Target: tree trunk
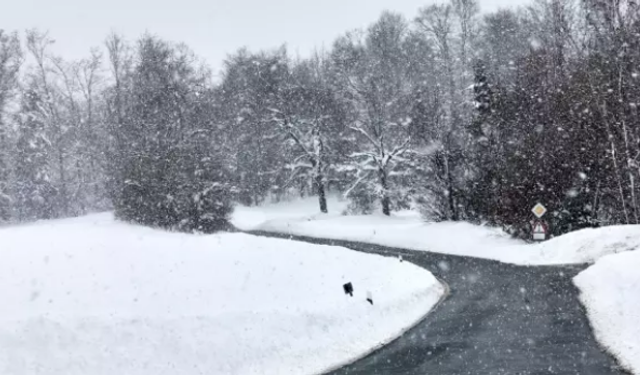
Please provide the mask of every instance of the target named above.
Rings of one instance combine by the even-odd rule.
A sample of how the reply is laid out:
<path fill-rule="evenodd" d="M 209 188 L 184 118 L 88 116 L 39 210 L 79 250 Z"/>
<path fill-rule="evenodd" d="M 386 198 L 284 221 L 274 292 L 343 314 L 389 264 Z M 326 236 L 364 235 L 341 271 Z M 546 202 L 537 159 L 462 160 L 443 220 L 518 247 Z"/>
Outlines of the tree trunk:
<path fill-rule="evenodd" d="M 385 216 L 390 216 L 390 199 L 388 195 L 387 178 L 386 171 L 382 169 L 379 169 L 379 173 L 381 188 L 381 199 L 382 211 Z"/>
<path fill-rule="evenodd" d="M 68 217 L 70 212 L 69 208 L 69 204 L 66 175 L 65 172 L 65 163 L 63 151 L 60 148 L 58 156 L 58 166 L 60 177 L 60 197 L 62 204 L 62 211 L 64 217 Z M 60 145 L 57 147 L 61 147 Z"/>
<path fill-rule="evenodd" d="M 454 221 L 458 221 L 458 216 L 457 209 L 454 196 L 454 187 L 453 180 L 450 168 L 448 152 L 444 157 L 446 175 L 447 183 L 447 195 L 451 213 L 451 219 Z"/>
<path fill-rule="evenodd" d="M 323 182 L 323 178 L 322 174 L 318 174 L 315 178 L 315 183 L 318 195 L 319 200 L 320 210 L 323 213 L 328 213 L 327 203 L 326 198 L 325 187 Z"/>
<path fill-rule="evenodd" d="M 6 142 L 3 125 L 0 117 L 0 151 L 0 175 L 0 222 L 8 222 L 10 218 L 10 204 L 8 187 L 9 183 L 7 163 L 5 157 L 4 150 L 6 150 Z M 3 105 L 0 98 L 0 111 L 3 107 Z"/>

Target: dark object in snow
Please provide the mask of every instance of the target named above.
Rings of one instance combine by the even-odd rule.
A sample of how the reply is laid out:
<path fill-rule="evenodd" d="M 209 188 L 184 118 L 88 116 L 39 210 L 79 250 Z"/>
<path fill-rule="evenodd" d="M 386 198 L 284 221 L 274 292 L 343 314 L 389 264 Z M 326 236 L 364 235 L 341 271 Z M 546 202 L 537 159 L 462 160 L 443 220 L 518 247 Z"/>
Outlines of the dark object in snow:
<path fill-rule="evenodd" d="M 367 296 L 366 300 L 372 305 L 373 305 L 373 301 L 371 292 L 367 292 Z"/>
<path fill-rule="evenodd" d="M 345 284 L 344 283 L 343 287 L 345 294 L 349 294 L 352 298 L 353 296 L 353 287 L 351 283 L 350 282 Z"/>

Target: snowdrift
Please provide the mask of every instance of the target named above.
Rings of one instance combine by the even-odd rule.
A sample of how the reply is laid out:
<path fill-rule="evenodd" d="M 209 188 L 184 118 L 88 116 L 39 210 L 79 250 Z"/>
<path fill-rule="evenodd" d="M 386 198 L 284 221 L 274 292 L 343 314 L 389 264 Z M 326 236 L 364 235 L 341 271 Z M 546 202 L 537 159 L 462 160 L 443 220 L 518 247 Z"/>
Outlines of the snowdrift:
<path fill-rule="evenodd" d="M 615 356 L 624 368 L 634 374 L 640 374 L 640 251 L 632 251 L 626 253 L 607 256 L 601 259 L 595 264 L 574 278 L 574 282 L 581 291 L 581 301 L 587 310 L 590 321 L 597 339 L 611 354 Z"/>
<path fill-rule="evenodd" d="M 244 234 L 194 235 L 171 233 L 115 222 L 109 213 L 74 219 L 54 221 L 0 229 L 0 375 L 63 375 L 259 374 L 311 374 L 353 359 L 375 346 L 390 340 L 423 317 L 439 300 L 445 290 L 430 273 L 409 263 L 339 248 L 257 237 Z M 343 294 L 342 284 L 353 282 L 354 297 Z M 372 293 L 374 305 L 365 301 L 368 290 Z"/>

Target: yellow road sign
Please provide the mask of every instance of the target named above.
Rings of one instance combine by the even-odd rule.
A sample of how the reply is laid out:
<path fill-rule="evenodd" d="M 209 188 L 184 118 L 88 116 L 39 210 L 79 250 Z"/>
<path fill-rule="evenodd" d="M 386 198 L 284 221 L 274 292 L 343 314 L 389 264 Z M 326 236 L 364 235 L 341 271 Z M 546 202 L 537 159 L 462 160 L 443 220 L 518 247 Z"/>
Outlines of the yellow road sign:
<path fill-rule="evenodd" d="M 545 215 L 545 214 L 547 211 L 546 207 L 540 203 L 537 204 L 537 205 L 533 207 L 532 211 L 535 216 L 539 218 L 540 218 Z"/>

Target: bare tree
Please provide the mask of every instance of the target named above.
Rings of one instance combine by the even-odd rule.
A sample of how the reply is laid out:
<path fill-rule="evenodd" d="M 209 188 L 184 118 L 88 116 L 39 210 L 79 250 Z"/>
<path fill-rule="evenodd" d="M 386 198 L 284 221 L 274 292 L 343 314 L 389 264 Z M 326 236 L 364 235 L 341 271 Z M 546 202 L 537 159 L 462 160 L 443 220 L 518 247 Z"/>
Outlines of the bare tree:
<path fill-rule="evenodd" d="M 452 8 L 453 12 L 456 16 L 459 27 L 460 61 L 460 65 L 463 71 L 465 80 L 469 78 L 468 74 L 470 66 L 469 53 L 475 38 L 477 28 L 476 21 L 477 16 L 479 13 L 479 6 L 477 0 L 451 0 Z"/>
<path fill-rule="evenodd" d="M 97 50 L 93 50 L 90 57 L 77 62 L 74 69 L 75 80 L 82 99 L 81 106 L 81 119 L 78 130 L 78 137 L 80 141 L 79 158 L 77 158 L 78 184 L 78 191 L 87 196 L 85 199 L 96 204 L 105 200 L 105 187 L 106 173 L 105 164 L 107 149 L 102 139 L 106 138 L 106 131 L 103 121 L 96 107 L 102 103 L 99 96 L 103 89 L 104 79 L 102 73 L 102 54 Z"/>
<path fill-rule="evenodd" d="M 323 116 L 317 116 L 310 118 L 300 118 L 299 116 L 286 114 L 276 109 L 272 109 L 274 115 L 274 119 L 278 126 L 288 139 L 292 140 L 300 151 L 299 156 L 295 157 L 287 166 L 291 171 L 291 175 L 288 180 L 291 181 L 301 174 L 307 174 L 306 171 L 311 170 L 311 176 L 319 201 L 320 211 L 324 213 L 328 212 L 326 197 L 325 178 L 326 169 L 325 140 L 322 134 L 322 122 L 327 119 Z"/>
<path fill-rule="evenodd" d="M 353 37 L 345 40 L 344 47 L 347 53 L 357 57 L 356 64 L 343 65 L 339 74 L 342 84 L 342 95 L 352 108 L 352 123 L 350 127 L 355 133 L 356 149 L 351 154 L 351 168 L 355 170 L 354 182 L 344 195 L 348 196 L 363 184 L 379 198 L 383 214 L 391 215 L 391 194 L 401 187 L 392 185 L 391 174 L 394 170 L 398 173 L 409 166 L 405 157 L 412 145 L 409 129 L 411 122 L 409 115 L 413 90 L 408 78 L 411 64 L 404 50 L 404 43 L 408 34 L 408 26 L 401 16 L 391 13 L 384 13 L 377 22 L 370 27 L 364 40 L 360 41 Z M 408 194 L 397 194 L 406 200 Z"/>
<path fill-rule="evenodd" d="M 449 4 L 436 4 L 421 9 L 416 21 L 420 29 L 426 37 L 433 41 L 438 52 L 440 67 L 444 73 L 445 81 L 440 87 L 446 88 L 447 99 L 444 106 L 445 112 L 444 128 L 440 133 L 442 148 L 438 158 L 443 174 L 443 179 L 446 185 L 445 195 L 449 206 L 449 218 L 457 221 L 459 217 L 457 197 L 457 189 L 454 177 L 456 141 L 458 143 L 462 118 L 460 114 L 459 107 L 462 101 L 456 81 L 454 54 L 452 47 L 454 43 L 454 16 L 453 7 Z"/>
<path fill-rule="evenodd" d="M 61 93 L 55 85 L 53 75 L 54 65 L 47 48 L 55 42 L 46 33 L 42 33 L 36 30 L 28 30 L 27 35 L 27 48 L 35 64 L 35 69 L 29 77 L 40 93 L 44 107 L 44 126 L 50 134 L 55 163 L 55 168 L 57 175 L 57 186 L 61 213 L 66 216 L 70 214 L 69 183 L 67 153 L 67 144 L 69 127 L 64 124 L 60 110 L 57 106 Z"/>

